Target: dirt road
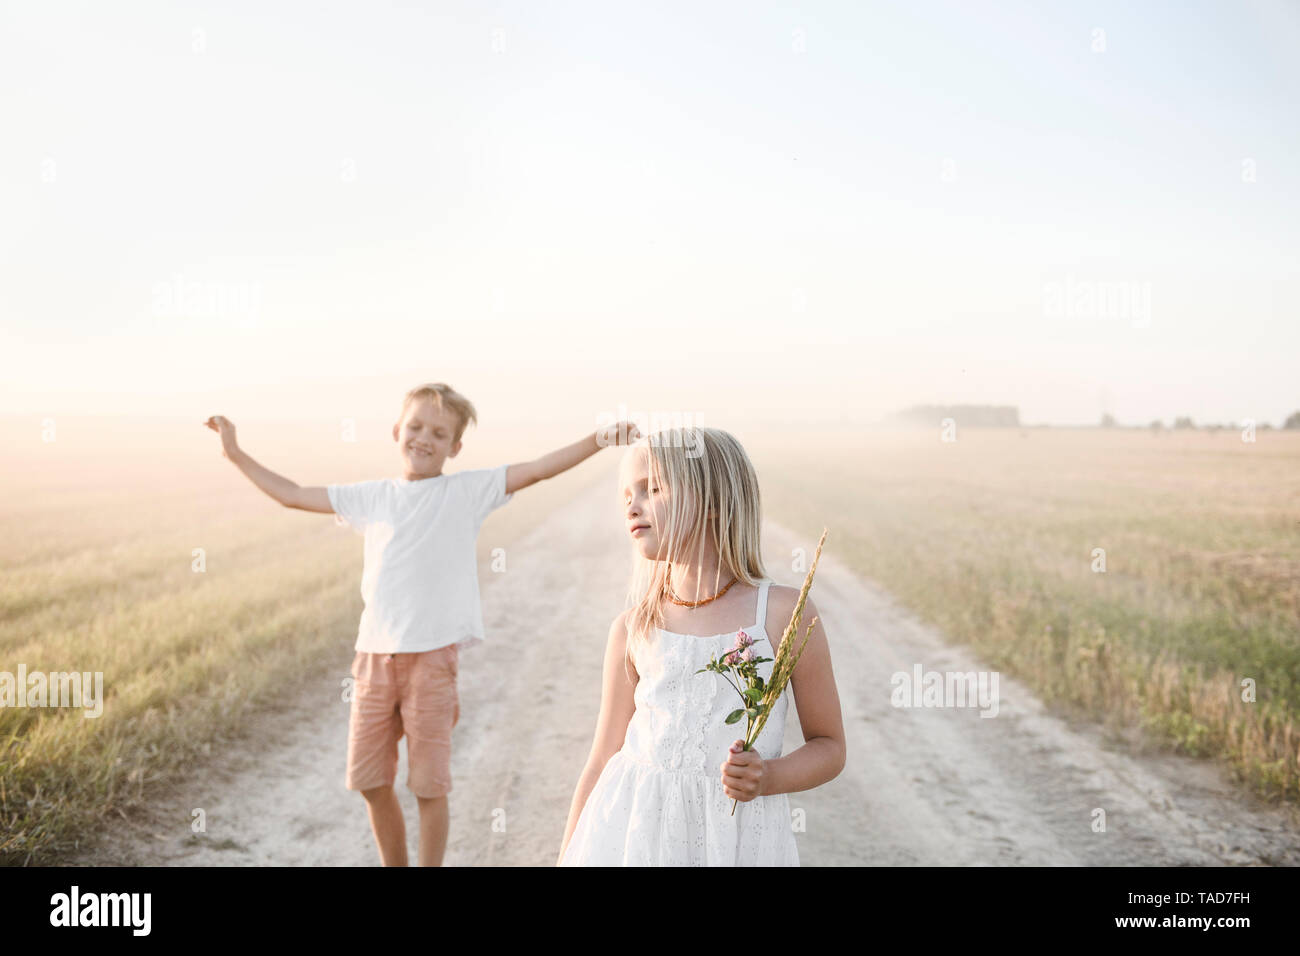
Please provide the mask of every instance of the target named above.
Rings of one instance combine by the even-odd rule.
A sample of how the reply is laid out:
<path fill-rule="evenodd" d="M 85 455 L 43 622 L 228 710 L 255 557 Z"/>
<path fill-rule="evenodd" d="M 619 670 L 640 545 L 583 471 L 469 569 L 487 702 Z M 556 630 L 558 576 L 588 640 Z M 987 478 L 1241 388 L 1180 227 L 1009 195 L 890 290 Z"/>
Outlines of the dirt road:
<path fill-rule="evenodd" d="M 1017 864 L 1126 865 L 1300 864 L 1300 831 L 1291 813 L 1261 804 L 1230 783 L 1212 763 L 1171 756 L 1135 756 L 1111 748 L 1093 727 L 1072 728 L 1050 715 L 1022 685 L 1002 674 L 998 716 L 982 719 L 976 709 L 894 708 L 889 701 L 894 672 L 980 670 L 979 662 L 920 623 L 835 560 L 833 529 L 813 593 L 829 633 L 849 746 L 847 769 L 829 785 L 790 798 L 807 826 L 797 837 L 803 865 Z M 603 645 L 609 621 L 621 608 L 630 562 L 622 530 L 599 487 L 585 492 L 508 550 L 504 572 L 482 572 L 487 641 L 461 654 L 461 720 L 455 731 L 448 865 L 552 865 L 557 854 L 573 789 L 589 747 L 597 711 Z M 80 862 L 88 864 L 221 865 L 376 865 L 377 859 L 361 796 L 343 789 L 347 710 L 340 691 L 352 655 L 341 652 L 336 672 L 302 690 L 290 711 L 265 720 L 247 749 L 222 753 L 149 811 L 117 824 Z M 792 548 L 813 546 L 770 524 L 764 541 L 770 575 L 797 586 L 803 574 L 790 571 Z M 405 746 L 398 780 L 414 860 L 415 800 L 405 789 Z M 803 743 L 793 707 L 787 726 L 786 752 Z M 204 810 L 205 833 L 191 831 L 193 809 Z M 1097 807 L 1106 811 L 1106 832 L 1092 829 Z"/>

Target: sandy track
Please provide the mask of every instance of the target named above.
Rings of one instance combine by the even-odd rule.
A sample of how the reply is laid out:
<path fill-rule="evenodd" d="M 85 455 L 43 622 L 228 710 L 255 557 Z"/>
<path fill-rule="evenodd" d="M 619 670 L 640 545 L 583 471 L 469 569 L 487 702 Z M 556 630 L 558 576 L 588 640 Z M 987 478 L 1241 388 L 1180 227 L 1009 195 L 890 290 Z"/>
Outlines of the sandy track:
<path fill-rule="evenodd" d="M 830 636 L 849 745 L 848 767 L 834 782 L 790 799 L 806 816 L 806 831 L 797 835 L 803 865 L 1013 864 L 1124 865 L 1300 864 L 1300 829 L 1293 812 L 1264 805 L 1245 794 L 1210 762 L 1167 756 L 1136 756 L 1110 748 L 1092 726 L 1073 728 L 1047 713 L 1030 692 L 1003 674 L 999 716 L 985 720 L 974 709 L 894 709 L 889 703 L 890 675 L 919 663 L 928 671 L 979 671 L 978 661 L 893 604 L 888 596 L 838 563 L 831 538 L 813 592 Z M 586 491 L 507 551 L 505 573 L 482 573 L 487 642 L 461 654 L 461 719 L 454 736 L 448 865 L 552 865 L 557 854 L 573 788 L 587 753 L 598 707 L 601 659 L 608 622 L 620 610 L 629 566 L 622 532 L 598 486 Z M 77 862 L 88 864 L 221 865 L 374 865 L 378 862 L 361 797 L 342 788 L 348 714 L 339 689 L 352 656 L 347 653 L 332 674 L 304 688 L 289 712 L 264 719 L 247 749 L 222 754 L 178 785 L 171 797 L 120 823 Z M 789 571 L 791 550 L 813 545 L 770 523 L 766 532 L 768 571 L 781 583 L 797 584 L 802 576 Z M 405 745 L 398 777 L 413 860 L 416 805 L 405 786 Z M 787 724 L 786 752 L 803 743 L 794 709 Z M 206 833 L 191 832 L 191 810 L 206 811 Z M 1107 813 L 1107 833 L 1092 832 L 1093 808 Z"/>

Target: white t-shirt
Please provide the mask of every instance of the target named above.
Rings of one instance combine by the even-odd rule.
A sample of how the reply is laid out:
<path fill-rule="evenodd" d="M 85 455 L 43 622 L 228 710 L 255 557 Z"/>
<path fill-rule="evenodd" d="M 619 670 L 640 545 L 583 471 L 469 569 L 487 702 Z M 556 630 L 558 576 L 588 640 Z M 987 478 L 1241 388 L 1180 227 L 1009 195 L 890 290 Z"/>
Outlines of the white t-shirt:
<path fill-rule="evenodd" d="M 427 651 L 454 644 L 470 645 L 484 639 L 477 571 L 476 538 L 484 518 L 513 497 L 505 493 L 507 465 L 494 468 L 465 471 L 417 480 L 394 478 L 326 486 L 334 512 L 365 537 L 361 591 L 364 603 L 355 650 L 373 653 L 407 653 Z"/>

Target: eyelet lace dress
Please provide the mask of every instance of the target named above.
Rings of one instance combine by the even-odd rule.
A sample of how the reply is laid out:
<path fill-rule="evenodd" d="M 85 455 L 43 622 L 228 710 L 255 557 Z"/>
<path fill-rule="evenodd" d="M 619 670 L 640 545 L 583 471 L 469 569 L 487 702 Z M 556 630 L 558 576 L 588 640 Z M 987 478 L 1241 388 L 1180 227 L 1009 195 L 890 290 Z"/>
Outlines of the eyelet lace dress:
<path fill-rule="evenodd" d="M 736 804 L 735 816 L 731 816 L 732 800 L 723 790 L 720 768 L 733 741 L 744 737 L 745 721 L 727 726 L 724 718 L 740 705 L 740 699 L 721 674 L 695 672 L 733 644 L 737 630 L 705 637 L 658 630 L 655 639 L 637 652 L 638 683 L 634 692 L 635 709 L 622 746 L 606 764 L 586 802 L 561 862 L 561 866 L 799 866 L 787 794 L 767 795 Z M 754 747 L 765 761 L 781 755 L 789 687 L 776 702 Z M 755 624 L 744 628 L 763 657 L 776 656 L 764 628 L 770 581 L 764 581 L 759 589 Z M 767 680 L 773 663 L 759 664 L 759 673 Z"/>

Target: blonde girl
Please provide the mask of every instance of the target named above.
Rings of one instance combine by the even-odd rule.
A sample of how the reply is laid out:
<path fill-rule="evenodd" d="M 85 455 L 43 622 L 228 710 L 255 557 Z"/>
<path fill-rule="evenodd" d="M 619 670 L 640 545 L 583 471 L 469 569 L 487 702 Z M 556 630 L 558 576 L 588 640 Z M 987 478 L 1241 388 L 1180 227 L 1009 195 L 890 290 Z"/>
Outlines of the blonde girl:
<path fill-rule="evenodd" d="M 756 474 L 741 444 L 727 432 L 709 427 L 660 431 L 631 447 L 619 469 L 620 508 L 636 561 L 627 610 L 612 623 L 606 644 L 601 703 L 593 744 L 573 797 L 558 865 L 799 865 L 787 794 L 813 788 L 834 778 L 844 768 L 845 748 L 841 714 L 825 630 L 818 622 L 789 685 L 750 752 L 724 718 L 738 705 L 733 691 L 719 674 L 696 672 L 733 645 L 743 630 L 757 656 L 772 658 L 799 591 L 771 583 L 763 569 L 760 545 L 760 496 Z M 787 755 L 781 754 L 789 693 L 793 692 L 805 743 Z M 772 664 L 764 663 L 758 671 L 766 680 Z M 809 600 L 805 621 L 818 613 Z"/>

